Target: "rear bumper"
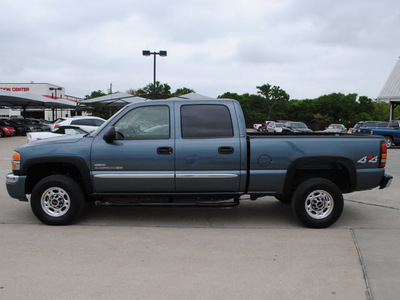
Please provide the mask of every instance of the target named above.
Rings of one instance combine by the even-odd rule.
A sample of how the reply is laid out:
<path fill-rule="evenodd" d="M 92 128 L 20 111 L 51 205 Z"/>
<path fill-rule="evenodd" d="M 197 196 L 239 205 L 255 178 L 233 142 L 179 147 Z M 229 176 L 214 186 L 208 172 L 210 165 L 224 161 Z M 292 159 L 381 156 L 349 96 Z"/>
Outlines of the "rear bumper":
<path fill-rule="evenodd" d="M 392 182 L 393 176 L 389 175 L 384 175 L 384 176 L 381 181 L 379 185 L 379 188 L 382 189 L 390 186 L 391 182 Z"/>
<path fill-rule="evenodd" d="M 13 173 L 9 173 L 6 177 L 6 185 L 8 193 L 11 197 L 17 199 L 21 201 L 28 201 L 25 194 L 25 188 L 26 176 L 22 176 L 14 175 Z"/>

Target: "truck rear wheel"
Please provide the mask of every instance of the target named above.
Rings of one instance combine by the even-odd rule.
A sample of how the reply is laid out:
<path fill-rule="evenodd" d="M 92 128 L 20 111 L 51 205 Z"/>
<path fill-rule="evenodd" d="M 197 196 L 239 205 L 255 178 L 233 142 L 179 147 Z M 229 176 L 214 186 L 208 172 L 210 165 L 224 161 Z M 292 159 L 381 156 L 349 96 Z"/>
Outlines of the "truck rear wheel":
<path fill-rule="evenodd" d="M 40 180 L 35 186 L 31 195 L 31 208 L 36 217 L 42 222 L 49 225 L 65 225 L 69 224 L 80 215 L 84 207 L 84 195 L 80 186 L 70 177 L 62 175 L 51 175 Z"/>
<path fill-rule="evenodd" d="M 342 192 L 333 182 L 323 178 L 313 178 L 306 181 L 299 185 L 295 191 L 292 198 L 292 209 L 296 217 L 306 226 L 312 228 L 322 228 L 330 226 L 338 220 L 342 213 L 344 204 Z"/>

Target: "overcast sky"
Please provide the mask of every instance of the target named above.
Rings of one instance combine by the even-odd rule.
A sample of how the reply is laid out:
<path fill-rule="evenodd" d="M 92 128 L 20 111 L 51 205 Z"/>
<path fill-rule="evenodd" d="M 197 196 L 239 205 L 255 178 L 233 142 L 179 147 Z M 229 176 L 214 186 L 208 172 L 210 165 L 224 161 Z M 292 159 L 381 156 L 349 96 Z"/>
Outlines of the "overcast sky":
<path fill-rule="evenodd" d="M 256 94 L 256 86 L 268 83 L 280 86 L 294 99 L 314 98 L 334 92 L 355 93 L 373 98 L 377 97 L 400 55 L 400 0 L 248 0 L 244 1 L 224 0 L 171 0 L 165 1 L 137 0 L 67 0 L 40 1 L 30 0 L 0 0 L 0 58 L 0 82 L 7 83 L 51 83 L 64 87 L 69 95 L 83 97 L 95 90 L 106 92 L 112 82 L 114 92 L 140 88 L 153 81 L 153 57 L 142 57 L 142 50 L 168 50 L 168 57 L 157 57 L 157 80 L 170 85 L 173 91 L 182 87 L 193 88 L 197 93 L 214 97 L 228 92 Z"/>

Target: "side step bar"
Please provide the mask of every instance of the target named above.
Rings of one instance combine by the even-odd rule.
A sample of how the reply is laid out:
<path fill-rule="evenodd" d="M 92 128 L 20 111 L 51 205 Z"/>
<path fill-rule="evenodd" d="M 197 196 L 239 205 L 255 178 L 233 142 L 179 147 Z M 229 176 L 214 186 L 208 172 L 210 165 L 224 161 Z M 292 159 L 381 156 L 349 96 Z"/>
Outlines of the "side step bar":
<path fill-rule="evenodd" d="M 235 197 L 232 202 L 192 202 L 186 203 L 184 202 L 180 203 L 176 202 L 162 202 L 158 203 L 154 202 L 150 203 L 142 202 L 107 202 L 97 201 L 95 202 L 97 206 L 120 207 L 235 207 L 240 204 L 239 197 Z"/>

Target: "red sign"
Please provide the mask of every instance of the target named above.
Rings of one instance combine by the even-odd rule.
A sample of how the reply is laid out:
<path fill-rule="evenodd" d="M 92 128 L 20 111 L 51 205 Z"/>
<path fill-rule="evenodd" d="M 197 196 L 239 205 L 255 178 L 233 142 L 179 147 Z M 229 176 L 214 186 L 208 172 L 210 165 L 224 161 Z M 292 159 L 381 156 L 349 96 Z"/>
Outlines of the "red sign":
<path fill-rule="evenodd" d="M 29 92 L 30 88 L 28 87 L 14 87 L 10 88 L 4 87 L 0 87 L 0 89 L 2 89 L 6 91 L 19 92 Z"/>

